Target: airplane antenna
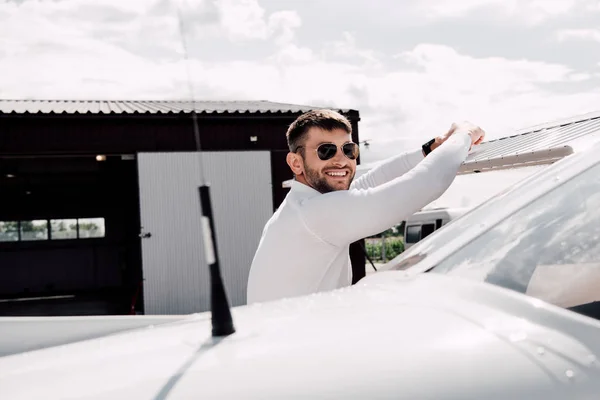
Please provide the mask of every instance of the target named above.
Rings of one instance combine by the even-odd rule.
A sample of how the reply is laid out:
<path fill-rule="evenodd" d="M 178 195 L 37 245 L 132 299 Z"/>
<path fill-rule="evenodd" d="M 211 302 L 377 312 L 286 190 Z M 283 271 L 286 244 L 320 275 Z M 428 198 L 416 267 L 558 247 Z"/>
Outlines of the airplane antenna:
<path fill-rule="evenodd" d="M 179 29 L 184 51 L 184 58 L 187 74 L 187 80 L 192 103 L 192 119 L 195 139 L 198 156 L 201 181 L 199 188 L 200 201 L 201 205 L 203 237 L 206 260 L 209 266 L 210 277 L 212 334 L 213 337 L 226 336 L 235 332 L 229 303 L 223 282 L 220 266 L 212 206 L 210 192 L 210 185 L 205 181 L 199 130 L 197 119 L 196 110 L 195 99 L 191 74 L 188 63 L 188 53 L 185 39 L 184 24 L 179 7 L 176 7 L 178 15 Z"/>

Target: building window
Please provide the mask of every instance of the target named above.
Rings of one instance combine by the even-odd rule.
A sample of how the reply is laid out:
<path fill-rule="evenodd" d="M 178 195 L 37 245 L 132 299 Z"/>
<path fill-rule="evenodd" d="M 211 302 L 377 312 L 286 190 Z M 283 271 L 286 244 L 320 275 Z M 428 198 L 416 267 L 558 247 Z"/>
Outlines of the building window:
<path fill-rule="evenodd" d="M 51 240 L 72 239 L 77 239 L 77 219 L 54 219 L 50 221 L 51 231 Z"/>
<path fill-rule="evenodd" d="M 0 242 L 34 241 L 49 240 L 63 240 L 68 239 L 72 240 L 94 238 L 104 238 L 106 234 L 104 218 L 73 218 L 69 219 L 64 219 L 13 221 L 0 221 Z"/>
<path fill-rule="evenodd" d="M 13 242 L 19 240 L 19 232 L 18 221 L 0 221 L 0 242 Z"/>
<path fill-rule="evenodd" d="M 21 240 L 25 241 L 46 240 L 48 239 L 48 220 L 32 220 L 30 221 L 20 221 Z"/>
<path fill-rule="evenodd" d="M 105 236 L 105 218 L 90 218 L 88 219 L 78 219 L 79 229 L 79 238 L 100 238 Z"/>

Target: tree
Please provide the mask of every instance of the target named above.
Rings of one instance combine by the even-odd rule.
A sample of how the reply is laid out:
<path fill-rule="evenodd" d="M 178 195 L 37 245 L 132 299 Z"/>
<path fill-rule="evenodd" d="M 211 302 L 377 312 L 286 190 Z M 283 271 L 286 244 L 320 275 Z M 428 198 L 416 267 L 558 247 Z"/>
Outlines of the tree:
<path fill-rule="evenodd" d="M 3 232 L 17 232 L 19 228 L 18 227 L 18 221 L 8 221 L 4 222 L 0 222 L 0 227 Z"/>
<path fill-rule="evenodd" d="M 83 230 L 85 230 L 94 232 L 100 229 L 100 227 L 96 224 L 92 222 L 88 223 L 80 223 L 79 226 L 80 231 Z"/>

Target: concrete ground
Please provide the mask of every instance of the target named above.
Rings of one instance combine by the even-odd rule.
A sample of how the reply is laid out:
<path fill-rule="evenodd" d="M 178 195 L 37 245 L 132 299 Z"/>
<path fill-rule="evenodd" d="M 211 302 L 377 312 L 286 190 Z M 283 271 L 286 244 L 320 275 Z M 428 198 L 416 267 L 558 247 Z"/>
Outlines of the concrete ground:
<path fill-rule="evenodd" d="M 367 260 L 365 268 L 366 276 L 368 276 L 371 274 L 376 272 L 370 262 Z M 379 263 L 375 262 L 373 264 L 377 270 L 379 270 L 381 266 L 385 265 L 383 263 Z"/>

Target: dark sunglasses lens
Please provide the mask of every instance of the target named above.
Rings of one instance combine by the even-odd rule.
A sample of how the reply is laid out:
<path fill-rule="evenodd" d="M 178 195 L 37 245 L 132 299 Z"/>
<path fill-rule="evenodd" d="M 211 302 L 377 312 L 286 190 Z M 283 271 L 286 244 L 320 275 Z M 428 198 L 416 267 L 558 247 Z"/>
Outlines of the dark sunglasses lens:
<path fill-rule="evenodd" d="M 343 151 L 346 156 L 348 158 L 353 160 L 357 158 L 358 154 L 358 147 L 359 146 L 354 143 L 348 143 L 343 146 Z"/>
<path fill-rule="evenodd" d="M 334 157 L 337 151 L 337 146 L 334 144 L 322 144 L 322 145 L 318 147 L 317 151 L 318 157 L 322 160 L 328 160 Z"/>

